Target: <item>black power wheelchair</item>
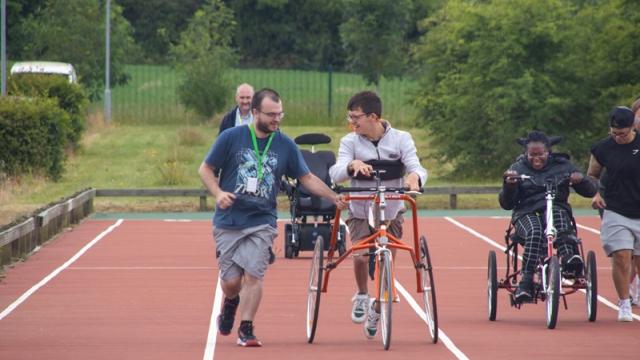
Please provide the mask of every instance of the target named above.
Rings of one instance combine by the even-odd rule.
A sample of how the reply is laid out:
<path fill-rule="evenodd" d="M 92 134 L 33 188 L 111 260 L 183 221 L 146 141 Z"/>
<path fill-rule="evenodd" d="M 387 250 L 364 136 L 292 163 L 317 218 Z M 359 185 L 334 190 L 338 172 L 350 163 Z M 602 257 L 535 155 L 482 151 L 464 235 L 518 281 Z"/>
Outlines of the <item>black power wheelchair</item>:
<path fill-rule="evenodd" d="M 292 258 L 297 257 L 300 251 L 314 251 L 315 241 L 320 235 L 325 239 L 330 239 L 332 231 L 332 220 L 335 216 L 336 209 L 334 204 L 323 198 L 314 195 L 296 180 L 287 179 L 282 181 L 282 188 L 290 200 L 291 223 L 285 225 L 285 258 Z M 315 151 L 315 145 L 331 143 L 331 138 L 324 134 L 311 133 L 298 136 L 293 140 L 299 145 L 311 145 L 311 150 L 301 149 L 303 157 L 311 172 L 325 182 L 329 186 L 333 186 L 329 174 L 329 169 L 336 161 L 335 155 L 330 151 L 325 150 Z M 346 251 L 346 226 L 341 224 L 338 232 L 337 249 L 341 256 Z M 325 251 L 329 246 L 329 241 L 325 241 Z"/>

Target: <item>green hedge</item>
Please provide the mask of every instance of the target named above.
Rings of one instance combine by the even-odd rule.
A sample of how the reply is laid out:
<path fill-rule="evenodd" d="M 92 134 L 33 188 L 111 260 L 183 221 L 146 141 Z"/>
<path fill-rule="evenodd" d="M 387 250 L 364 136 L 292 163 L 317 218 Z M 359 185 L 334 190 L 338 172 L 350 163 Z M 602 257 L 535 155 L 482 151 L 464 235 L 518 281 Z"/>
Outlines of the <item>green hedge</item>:
<path fill-rule="evenodd" d="M 71 126 L 71 131 L 67 135 L 68 145 L 74 150 L 78 148 L 81 136 L 86 127 L 85 121 L 86 117 L 85 114 L 88 103 L 88 98 L 80 85 L 69 83 L 67 77 L 36 74 L 21 74 L 8 77 L 8 95 L 31 97 L 39 97 L 52 98 L 56 99 L 58 106 L 69 114 Z"/>
<path fill-rule="evenodd" d="M 71 137 L 72 129 L 71 119 L 68 113 L 60 108 L 56 100 L 47 98 L 5 97 L 0 99 L 0 174 L 12 176 L 30 172 L 37 173 L 43 171 L 54 180 L 58 180 L 64 171 L 65 147 Z"/>

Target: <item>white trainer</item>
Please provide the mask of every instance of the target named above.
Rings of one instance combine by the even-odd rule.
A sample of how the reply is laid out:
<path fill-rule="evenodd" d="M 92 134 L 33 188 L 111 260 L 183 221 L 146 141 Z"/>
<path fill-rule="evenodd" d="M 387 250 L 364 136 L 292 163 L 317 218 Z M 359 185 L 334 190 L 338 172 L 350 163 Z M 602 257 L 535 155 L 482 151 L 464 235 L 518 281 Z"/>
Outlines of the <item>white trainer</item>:
<path fill-rule="evenodd" d="M 374 305 L 376 300 L 372 298 L 370 301 L 369 309 L 366 322 L 365 321 L 364 330 L 365 334 L 368 339 L 373 339 L 377 332 L 377 328 L 380 317 L 380 313 L 376 312 Z"/>
<path fill-rule="evenodd" d="M 631 303 L 629 299 L 625 299 L 623 300 L 619 300 L 618 304 L 619 308 L 618 317 L 618 321 L 623 322 L 629 322 L 633 321 L 633 319 L 631 307 Z"/>
<path fill-rule="evenodd" d="M 359 294 L 357 293 L 353 296 L 352 301 L 353 304 L 352 309 L 351 318 L 353 322 L 359 324 L 364 322 L 367 314 L 368 306 L 369 302 L 369 298 L 368 294 Z"/>

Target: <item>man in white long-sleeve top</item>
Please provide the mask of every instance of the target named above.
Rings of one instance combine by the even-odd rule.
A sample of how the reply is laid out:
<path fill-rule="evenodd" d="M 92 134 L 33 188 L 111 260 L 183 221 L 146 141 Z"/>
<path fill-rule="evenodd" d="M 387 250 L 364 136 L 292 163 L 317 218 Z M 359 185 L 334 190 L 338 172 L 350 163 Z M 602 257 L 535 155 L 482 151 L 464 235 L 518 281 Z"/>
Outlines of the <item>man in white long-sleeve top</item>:
<path fill-rule="evenodd" d="M 350 179 L 351 187 L 375 187 L 375 181 L 363 179 L 372 176 L 372 160 L 396 161 L 403 167 L 406 175 L 394 179 L 384 180 L 383 184 L 388 187 L 406 187 L 414 191 L 425 185 L 427 178 L 427 170 L 421 166 L 412 136 L 407 132 L 392 128 L 387 120 L 382 119 L 382 101 L 375 92 L 364 91 L 354 95 L 349 101 L 347 119 L 353 131 L 341 139 L 337 161 L 330 169 L 330 176 L 334 183 L 340 183 Z M 374 299 L 369 299 L 367 274 L 368 260 L 366 256 L 353 256 L 357 292 L 353 297 L 352 320 L 356 323 L 365 323 L 365 334 L 369 339 L 376 335 L 379 316 L 379 304 L 375 304 Z M 349 215 L 346 221 L 353 244 L 357 244 L 375 231 L 369 224 L 368 217 L 371 201 L 355 200 L 349 203 Z M 403 214 L 405 210 L 403 201 L 390 201 L 386 206 L 384 219 L 390 219 L 387 230 L 397 238 L 402 238 Z"/>

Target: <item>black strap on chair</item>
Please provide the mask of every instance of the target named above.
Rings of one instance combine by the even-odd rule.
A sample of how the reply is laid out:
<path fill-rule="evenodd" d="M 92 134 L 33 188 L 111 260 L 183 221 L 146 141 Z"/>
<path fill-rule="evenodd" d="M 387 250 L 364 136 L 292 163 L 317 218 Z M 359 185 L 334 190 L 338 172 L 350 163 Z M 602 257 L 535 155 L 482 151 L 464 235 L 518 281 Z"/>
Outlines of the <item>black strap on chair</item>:
<path fill-rule="evenodd" d="M 391 180 L 400 178 L 404 177 L 405 173 L 405 167 L 403 163 L 399 160 L 386 160 L 370 159 L 372 160 L 363 161 L 367 164 L 372 166 L 374 170 L 385 170 L 380 176 L 381 180 Z M 366 176 L 360 173 L 354 178 L 361 180 L 372 180 L 372 176 Z"/>

